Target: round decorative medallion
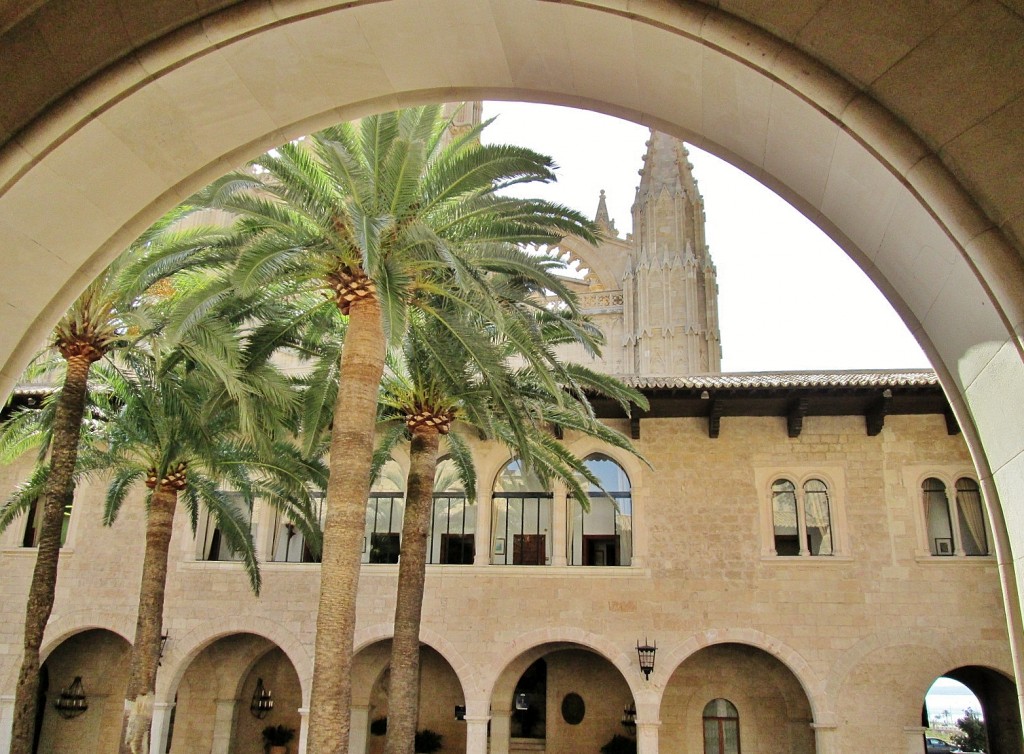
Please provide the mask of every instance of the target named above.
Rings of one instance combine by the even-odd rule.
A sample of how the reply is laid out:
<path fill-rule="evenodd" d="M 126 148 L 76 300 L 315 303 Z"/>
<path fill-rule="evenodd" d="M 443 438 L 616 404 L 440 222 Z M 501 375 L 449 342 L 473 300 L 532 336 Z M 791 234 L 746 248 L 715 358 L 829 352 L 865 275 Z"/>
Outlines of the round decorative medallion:
<path fill-rule="evenodd" d="M 581 723 L 585 715 L 585 703 L 581 696 L 575 693 L 569 693 L 563 699 L 561 707 L 562 718 L 570 725 L 577 725 Z"/>

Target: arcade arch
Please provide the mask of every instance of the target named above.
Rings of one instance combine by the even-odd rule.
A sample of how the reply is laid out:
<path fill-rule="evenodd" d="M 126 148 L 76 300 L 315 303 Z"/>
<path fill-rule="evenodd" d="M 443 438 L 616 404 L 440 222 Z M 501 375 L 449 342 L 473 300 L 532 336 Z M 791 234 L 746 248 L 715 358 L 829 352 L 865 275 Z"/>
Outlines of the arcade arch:
<path fill-rule="evenodd" d="M 777 658 L 757 647 L 735 642 L 708 646 L 687 657 L 674 671 L 668 681 L 661 701 L 659 743 L 661 750 L 684 752 L 704 752 L 705 748 L 709 704 L 718 700 L 728 700 L 738 720 L 738 738 L 744 749 L 722 749 L 726 751 L 760 751 L 775 750 L 813 754 L 816 750 L 811 705 L 797 676 Z M 731 734 L 732 727 L 715 725 L 715 734 L 720 726 Z M 727 705 L 711 705 L 726 709 Z M 716 745 L 723 742 L 713 738 Z"/>
<path fill-rule="evenodd" d="M 314 1 L 295 5 L 241 2 L 202 18 L 191 8 L 176 16 L 100 14 L 91 3 L 55 12 L 56 3 L 39 3 L 3 13 L 0 59 L 14 62 L 0 130 L 0 239 L 7 263 L 0 294 L 6 325 L 0 344 L 0 389 L 6 394 L 59 313 L 104 263 L 171 205 L 247 156 L 329 122 L 424 99 L 506 97 L 588 107 L 656 126 L 717 153 L 762 179 L 827 231 L 872 277 L 919 338 L 935 366 L 971 448 L 991 515 L 1019 677 L 1020 605 L 1013 564 L 1024 545 L 1024 520 L 1006 522 L 1001 511 L 1024 494 L 1024 407 L 1004 397 L 1024 390 L 1024 273 L 1020 256 L 1021 190 L 1006 177 L 1020 175 L 1021 136 L 1009 135 L 1019 118 L 1024 20 L 1002 3 L 977 3 L 922 24 L 870 16 L 845 17 L 830 4 L 820 17 L 752 10 L 740 2 L 734 16 L 695 1 L 629 7 L 501 0 L 483 5 L 434 0 L 425 7 L 407 0 L 337 5 Z M 896 25 L 906 32 L 905 42 L 880 51 L 870 33 L 851 46 L 858 30 Z M 984 60 L 985 77 L 963 61 Z M 922 74 L 937 86 L 918 86 Z"/>

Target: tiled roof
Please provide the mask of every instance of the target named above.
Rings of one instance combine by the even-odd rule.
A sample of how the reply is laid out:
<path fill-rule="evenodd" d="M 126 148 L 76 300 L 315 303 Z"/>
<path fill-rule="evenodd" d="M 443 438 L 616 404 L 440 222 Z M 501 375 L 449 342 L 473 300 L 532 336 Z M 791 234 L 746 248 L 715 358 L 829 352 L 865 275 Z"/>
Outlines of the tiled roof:
<path fill-rule="evenodd" d="M 868 371 L 851 370 L 843 371 L 752 372 L 738 373 L 720 373 L 679 377 L 626 377 L 622 379 L 629 385 L 637 389 L 720 389 L 737 388 L 741 389 L 774 388 L 844 388 L 934 387 L 939 385 L 935 372 L 931 370 L 874 370 Z"/>

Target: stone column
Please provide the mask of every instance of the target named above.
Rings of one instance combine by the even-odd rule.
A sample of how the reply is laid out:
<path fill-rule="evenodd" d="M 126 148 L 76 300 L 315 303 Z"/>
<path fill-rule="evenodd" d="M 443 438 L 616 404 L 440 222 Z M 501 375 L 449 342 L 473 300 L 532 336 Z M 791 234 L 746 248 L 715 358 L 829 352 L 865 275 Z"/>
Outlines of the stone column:
<path fill-rule="evenodd" d="M 300 724 L 298 736 L 297 750 L 297 754 L 306 754 L 307 741 L 308 737 L 308 723 L 309 709 L 304 707 L 298 709 L 300 716 Z"/>
<path fill-rule="evenodd" d="M 637 750 L 638 754 L 659 754 L 659 741 L 658 734 L 660 726 L 660 721 L 652 722 L 643 722 L 638 719 L 636 724 Z"/>
<path fill-rule="evenodd" d="M 369 721 L 370 709 L 368 705 L 353 705 L 351 713 L 351 723 L 349 739 L 349 750 L 350 754 L 364 754 L 368 749 Z"/>
<path fill-rule="evenodd" d="M 174 707 L 174 702 L 155 702 L 153 706 L 153 716 L 151 726 L 150 754 L 164 754 L 167 749 L 167 739 L 170 725 L 171 713 Z M 0 751 L 5 751 L 1 745 Z"/>
<path fill-rule="evenodd" d="M 553 491 L 552 508 L 552 566 L 567 566 L 567 489 L 563 482 L 555 482 Z"/>
<path fill-rule="evenodd" d="M 15 699 L 15 695 L 5 695 L 0 697 L 0 752 L 9 752 L 11 743 Z"/>
<path fill-rule="evenodd" d="M 216 699 L 216 707 L 213 736 L 210 754 L 229 754 L 231 745 L 236 699 Z"/>
<path fill-rule="evenodd" d="M 903 754 L 923 754 L 925 750 L 924 736 L 926 728 L 922 726 L 904 726 L 904 731 L 905 745 L 904 743 Z"/>
<path fill-rule="evenodd" d="M 465 719 L 466 725 L 466 754 L 488 754 L 488 722 L 491 718 L 487 715 L 477 716 L 478 715 L 471 716 L 468 711 Z"/>
<path fill-rule="evenodd" d="M 485 566 L 490 564 L 490 557 L 492 545 L 491 541 L 492 515 L 491 490 L 478 489 L 476 501 L 476 525 L 474 539 L 475 548 L 474 559 L 474 566 Z"/>
<path fill-rule="evenodd" d="M 490 754 L 509 754 L 511 730 L 510 724 L 511 714 L 510 710 L 506 710 L 498 711 L 492 710 L 491 717 Z"/>
<path fill-rule="evenodd" d="M 811 723 L 811 727 L 814 733 L 815 747 L 815 754 L 840 754 L 838 747 L 837 725 L 833 724 L 825 724 Z"/>

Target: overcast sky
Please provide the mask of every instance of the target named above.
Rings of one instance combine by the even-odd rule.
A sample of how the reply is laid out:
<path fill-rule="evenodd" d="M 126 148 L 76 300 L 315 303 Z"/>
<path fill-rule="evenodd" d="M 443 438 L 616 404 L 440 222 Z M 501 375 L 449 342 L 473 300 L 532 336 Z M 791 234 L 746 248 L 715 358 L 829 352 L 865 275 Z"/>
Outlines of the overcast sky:
<path fill-rule="evenodd" d="M 850 259 L 816 227 L 778 196 L 734 167 L 691 146 L 691 160 L 707 213 L 706 237 L 717 269 L 720 293 L 719 307 L 723 352 L 722 371 L 757 371 L 823 369 L 920 368 L 930 366 L 918 345 L 881 294 Z M 524 144 L 554 157 L 560 167 L 558 183 L 550 187 L 534 187 L 531 193 L 553 198 L 593 216 L 601 189 L 605 189 L 610 213 L 622 237 L 631 230 L 631 207 L 649 131 L 635 124 L 584 111 L 520 103 L 487 102 L 484 117 L 499 116 L 485 133 L 490 141 Z"/>

